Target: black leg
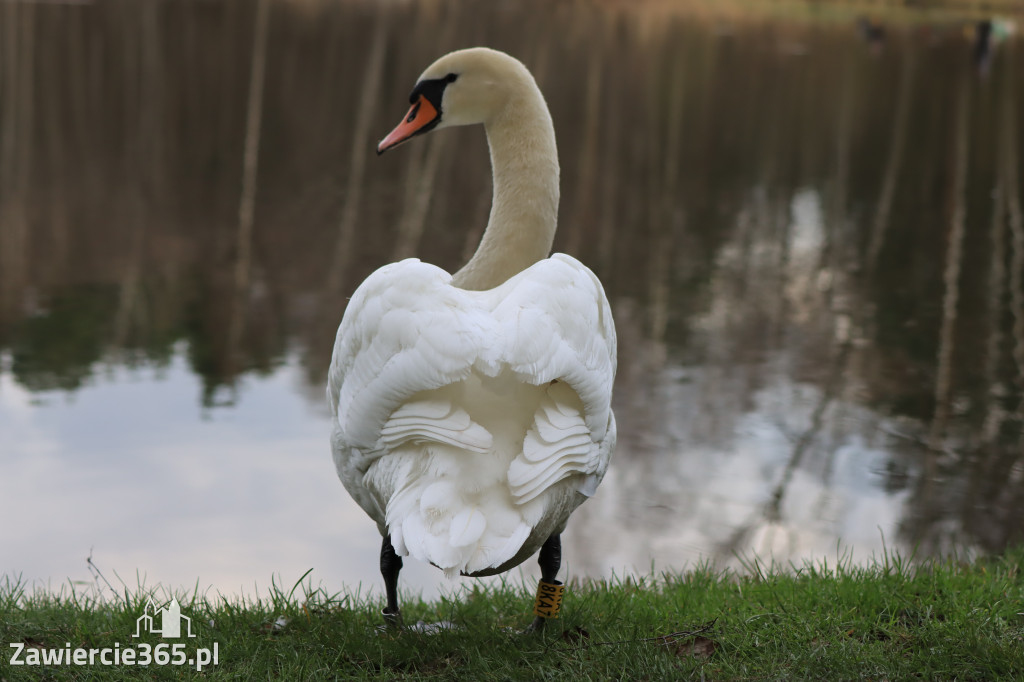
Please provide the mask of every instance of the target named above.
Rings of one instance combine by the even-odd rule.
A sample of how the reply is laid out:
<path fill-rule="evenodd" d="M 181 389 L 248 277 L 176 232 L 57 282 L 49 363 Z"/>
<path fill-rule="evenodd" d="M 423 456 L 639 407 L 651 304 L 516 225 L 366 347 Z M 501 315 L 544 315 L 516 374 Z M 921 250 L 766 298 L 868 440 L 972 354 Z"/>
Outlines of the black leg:
<path fill-rule="evenodd" d="M 402 558 L 397 555 L 391 541 L 390 535 L 383 537 L 380 559 L 380 566 L 385 585 L 387 604 L 382 613 L 387 625 L 399 626 L 402 624 L 400 611 L 397 596 L 397 585 L 399 573 L 403 565 Z"/>
<path fill-rule="evenodd" d="M 549 537 L 542 546 L 539 555 L 538 562 L 540 566 L 542 574 L 542 580 L 552 584 L 555 580 L 561 564 L 561 550 L 560 535 L 555 534 Z"/>
<path fill-rule="evenodd" d="M 561 548 L 560 535 L 556 534 L 549 537 L 541 547 L 538 560 L 541 570 L 541 581 L 550 584 L 558 584 L 556 579 L 561 563 Z M 543 628 L 547 619 L 537 615 L 527 631 L 539 631 Z"/>

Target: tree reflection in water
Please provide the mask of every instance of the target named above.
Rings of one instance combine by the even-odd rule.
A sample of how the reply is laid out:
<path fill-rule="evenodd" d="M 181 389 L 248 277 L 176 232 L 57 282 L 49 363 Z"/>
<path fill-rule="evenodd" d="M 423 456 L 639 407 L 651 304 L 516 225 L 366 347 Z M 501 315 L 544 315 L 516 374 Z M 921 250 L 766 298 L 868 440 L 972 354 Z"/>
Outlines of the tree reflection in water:
<path fill-rule="evenodd" d="M 597 575 L 622 566 L 678 566 L 704 556 L 726 563 L 754 551 L 786 560 L 833 552 L 839 540 L 858 558 L 889 544 L 922 552 L 994 551 L 1021 539 L 1024 486 L 1024 224 L 1020 202 L 1021 52 L 1012 40 L 994 47 L 982 70 L 974 69 L 961 22 L 887 27 L 883 39 L 864 44 L 854 21 L 810 23 L 549 4 L 272 2 L 262 36 L 253 2 L 229 1 L 177 3 L 3 4 L 0 16 L 0 345 L 4 371 L 30 391 L 73 391 L 101 378 L 105 365 L 166 366 L 179 351 L 204 384 L 200 402 L 212 407 L 246 400 L 237 380 L 248 373 L 273 374 L 289 357 L 301 357 L 308 399 L 318 403 L 336 327 L 354 285 L 385 261 L 412 254 L 450 269 L 461 263 L 486 220 L 489 176 L 483 134 L 446 133 L 397 157 L 373 158 L 374 143 L 400 109 L 418 67 L 451 48 L 484 43 L 517 55 L 534 71 L 551 105 L 560 144 L 563 198 L 557 249 L 575 254 L 599 272 L 615 308 L 620 334 L 619 453 L 598 496 L 578 512 L 566 541 L 574 570 Z M 258 166 L 242 162 L 256 105 Z"/>

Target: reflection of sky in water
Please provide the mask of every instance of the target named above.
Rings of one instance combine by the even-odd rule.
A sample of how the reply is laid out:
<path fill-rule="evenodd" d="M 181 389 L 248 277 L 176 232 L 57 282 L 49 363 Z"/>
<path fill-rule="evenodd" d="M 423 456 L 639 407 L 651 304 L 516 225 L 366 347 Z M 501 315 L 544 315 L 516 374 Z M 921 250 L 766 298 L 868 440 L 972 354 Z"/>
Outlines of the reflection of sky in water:
<path fill-rule="evenodd" d="M 0 572 L 56 585 L 68 579 L 89 580 L 85 559 L 92 550 L 95 563 L 113 583 L 115 570 L 130 587 L 136 585 L 136 569 L 149 584 L 213 586 L 217 592 L 253 594 L 268 587 L 272 574 L 289 586 L 311 566 L 313 579 L 331 587 L 377 584 L 378 536 L 375 527 L 348 497 L 335 475 L 328 444 L 329 422 L 296 393 L 299 371 L 288 365 L 266 378 L 247 377 L 241 385 L 241 399 L 235 408 L 204 411 L 197 404 L 201 385 L 178 355 L 168 368 L 157 371 L 111 368 L 101 379 L 71 395 L 56 393 L 31 395 L 5 374 L 0 377 L 0 458 L 5 474 L 0 481 L 0 515 L 20 522 L 4 524 L 0 539 L 4 549 Z M 429 571 L 409 565 L 407 585 L 416 585 Z"/>
<path fill-rule="evenodd" d="M 753 407 L 736 419 L 735 432 L 724 442 L 709 442 L 692 436 L 694 417 L 682 417 L 655 448 L 627 437 L 594 502 L 581 508 L 573 518 L 567 555 L 571 564 L 575 556 L 578 570 L 591 575 L 623 570 L 674 569 L 705 559 L 739 568 L 742 557 L 800 563 L 805 560 L 834 559 L 838 553 L 861 562 L 881 553 L 884 543 L 896 547 L 896 530 L 903 514 L 907 491 L 887 492 L 882 487 L 882 471 L 890 455 L 866 442 L 860 434 L 847 432 L 827 447 L 834 454 L 826 464 L 806 457 L 783 486 L 787 464 L 800 438 L 810 427 L 811 413 L 821 399 L 820 389 L 779 379 L 753 395 Z M 679 372 L 668 372 L 659 394 L 665 402 L 664 412 L 683 415 L 696 404 L 702 383 L 698 368 L 683 382 Z M 877 428 L 879 419 L 860 407 L 836 403 L 825 420 L 862 421 Z M 626 461 L 631 448 L 647 451 L 637 467 Z M 772 501 L 781 489 L 777 512 L 772 511 Z M 698 410 L 696 419 L 707 417 Z"/>
<path fill-rule="evenodd" d="M 6 374 L 0 380 L 0 447 L 5 475 L 0 484 L 0 514 L 22 522 L 5 524 L 0 539 L 5 549 L 0 571 L 55 585 L 68 579 L 89 580 L 85 558 L 90 552 L 109 580 L 116 573 L 131 586 L 137 570 L 151 585 L 212 587 L 211 592 L 252 594 L 267 587 L 272 575 L 288 586 L 312 566 L 313 580 L 334 591 L 346 587 L 379 590 L 376 526 L 352 502 L 336 478 L 327 443 L 328 418 L 304 397 L 300 369 L 289 363 L 268 377 L 248 377 L 242 384 L 237 406 L 203 411 L 196 401 L 201 387 L 178 353 L 170 366 L 162 370 L 110 368 L 98 381 L 74 394 L 29 394 Z M 839 445 L 828 473 L 797 468 L 785 492 L 779 521 L 766 521 L 764 511 L 793 447 L 793 434 L 804 430 L 821 389 L 779 381 L 759 391 L 750 410 L 740 416 L 727 443 L 702 442 L 692 418 L 672 420 L 659 434 L 632 428 L 629 409 L 621 410 L 620 451 L 599 493 L 574 516 L 565 538 L 565 564 L 575 576 L 608 576 L 613 571 L 682 568 L 704 557 L 731 563 L 732 552 L 770 554 L 783 561 L 835 555 L 837 537 L 852 545 L 857 559 L 881 549 L 881 532 L 891 539 L 902 508 L 902 494 L 886 495 L 875 478 L 884 456 L 855 435 Z M 668 370 L 654 389 L 664 415 L 692 413 L 704 382 L 696 373 Z M 433 568 L 409 560 L 402 574 L 402 587 L 430 596 L 456 588 Z M 837 404 L 840 419 L 873 420 L 863 409 Z M 532 558 L 523 572 L 535 574 Z"/>

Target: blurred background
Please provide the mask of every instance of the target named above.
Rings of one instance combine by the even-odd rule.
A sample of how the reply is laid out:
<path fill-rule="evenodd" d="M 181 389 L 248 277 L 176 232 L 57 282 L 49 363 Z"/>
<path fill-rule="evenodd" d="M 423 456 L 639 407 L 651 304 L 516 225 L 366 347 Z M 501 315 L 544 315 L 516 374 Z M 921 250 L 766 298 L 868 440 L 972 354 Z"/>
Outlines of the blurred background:
<path fill-rule="evenodd" d="M 348 297 L 362 279 L 385 262 L 412 255 L 454 271 L 472 252 L 486 222 L 491 192 L 486 143 L 482 129 L 443 130 L 378 159 L 374 145 L 406 113 L 408 92 L 426 65 L 450 49 L 485 44 L 514 54 L 533 71 L 553 112 L 562 166 L 560 226 L 555 248 L 580 258 L 602 278 L 616 316 L 620 357 L 614 404 L 619 423 L 619 449 L 599 493 L 576 513 L 562 542 L 570 578 L 683 569 L 701 560 L 738 568 L 744 559 L 868 561 L 886 548 L 917 555 L 995 553 L 1024 537 L 1024 223 L 1021 206 L 1024 75 L 1015 2 L 994 16 L 959 10 L 954 1 L 864 8 L 855 3 L 607 1 L 119 0 L 28 2 L 0 1 L 0 517 L 0 573 L 51 586 L 95 579 L 91 559 L 108 580 L 252 595 L 275 579 L 288 586 L 306 572 L 329 589 L 379 589 L 377 530 L 338 483 L 331 458 L 324 385 L 335 333 Z M 459 586 L 409 560 L 401 584 L 430 596 Z"/>

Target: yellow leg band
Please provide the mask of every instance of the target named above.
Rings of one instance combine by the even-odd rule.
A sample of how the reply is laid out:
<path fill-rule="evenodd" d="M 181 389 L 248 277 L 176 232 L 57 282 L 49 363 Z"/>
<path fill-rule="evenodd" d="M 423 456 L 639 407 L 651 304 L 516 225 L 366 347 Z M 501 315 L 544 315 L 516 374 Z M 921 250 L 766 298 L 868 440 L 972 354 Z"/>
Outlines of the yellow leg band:
<path fill-rule="evenodd" d="M 544 618 L 557 618 L 559 613 L 565 586 L 558 581 L 550 584 L 542 580 L 538 584 L 538 588 L 533 611 L 534 615 Z"/>

